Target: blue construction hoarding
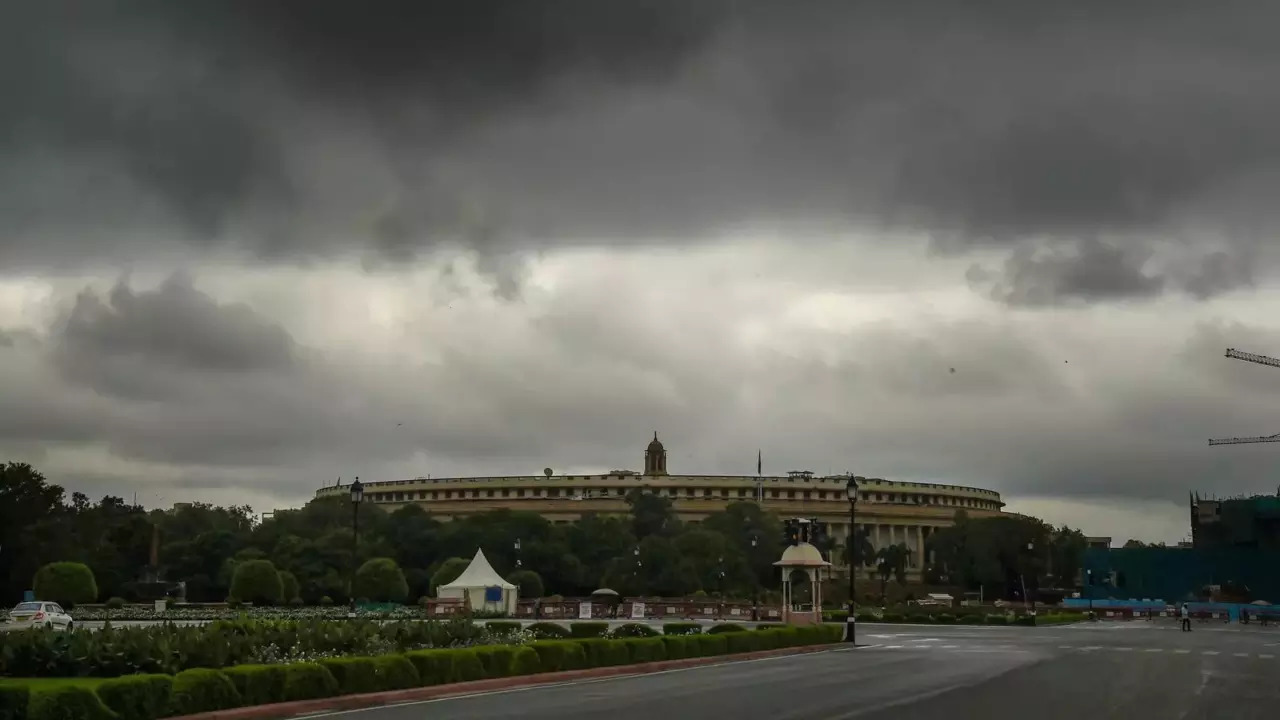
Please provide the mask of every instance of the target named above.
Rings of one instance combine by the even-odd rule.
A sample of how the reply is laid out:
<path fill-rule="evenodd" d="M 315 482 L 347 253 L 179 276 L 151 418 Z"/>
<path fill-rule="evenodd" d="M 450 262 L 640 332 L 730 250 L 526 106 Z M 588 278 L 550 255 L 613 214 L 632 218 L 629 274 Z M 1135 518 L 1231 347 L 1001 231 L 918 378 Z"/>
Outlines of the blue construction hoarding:
<path fill-rule="evenodd" d="M 1200 599 L 1204 587 L 1228 585 L 1248 588 L 1248 601 L 1263 600 L 1280 605 L 1280 551 L 1245 547 L 1181 548 L 1142 547 L 1111 549 L 1088 549 L 1084 558 L 1084 569 L 1092 571 L 1093 584 L 1083 588 L 1082 597 L 1126 599 L 1133 598 L 1161 599 L 1171 604 Z"/>

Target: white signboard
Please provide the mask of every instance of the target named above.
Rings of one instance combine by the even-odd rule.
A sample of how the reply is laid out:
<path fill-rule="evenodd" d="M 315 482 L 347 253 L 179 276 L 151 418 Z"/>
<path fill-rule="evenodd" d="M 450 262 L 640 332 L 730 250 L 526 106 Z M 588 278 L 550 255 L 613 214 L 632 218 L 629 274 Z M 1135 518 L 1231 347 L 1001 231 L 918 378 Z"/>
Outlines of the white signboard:
<path fill-rule="evenodd" d="M 631 619 L 645 619 L 645 605 L 641 602 L 633 602 L 631 606 Z"/>
<path fill-rule="evenodd" d="M 588 602 L 582 602 L 579 606 L 579 619 L 591 619 L 592 615 L 592 603 Z"/>

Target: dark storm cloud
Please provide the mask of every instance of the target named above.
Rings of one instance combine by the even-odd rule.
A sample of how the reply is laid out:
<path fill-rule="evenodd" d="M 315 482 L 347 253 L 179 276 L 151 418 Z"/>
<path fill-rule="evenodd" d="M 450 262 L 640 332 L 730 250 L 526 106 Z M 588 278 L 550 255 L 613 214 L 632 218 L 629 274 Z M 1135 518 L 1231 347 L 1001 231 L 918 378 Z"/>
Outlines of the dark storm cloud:
<path fill-rule="evenodd" d="M 123 281 L 116 284 L 104 300 L 88 290 L 79 295 L 61 331 L 62 353 L 67 357 L 112 358 L 173 366 L 192 371 L 240 373 L 264 370 L 288 370 L 295 362 L 295 349 L 292 339 L 286 331 L 246 306 L 220 304 L 195 288 L 189 277 L 178 274 L 169 277 L 157 290 L 137 294 Z"/>
<path fill-rule="evenodd" d="M 1018 248 L 993 281 L 997 296 L 1015 304 L 1151 296 L 1172 288 L 1205 298 L 1248 283 L 1239 249 L 1280 229 L 1270 198 L 1279 187 L 1280 52 L 1271 35 L 1276 6 L 1265 2 L 1151 2 L 1066 4 L 833 2 L 476 2 L 118 2 L 10 3 L 0 27 L 0 137 L 8 138 L 1 210 L 10 229 L 0 255 L 6 267 L 112 259 L 164 241 L 246 249 L 277 261 L 357 250 L 402 262 L 448 239 L 499 255 L 550 244 L 662 238 L 687 242 L 741 223 L 819 218 L 929 233 L 939 249 Z M 1191 258 L 1202 271 L 1141 271 L 1132 258 L 1191 226 L 1234 241 Z M 1047 240 L 1083 245 L 1051 261 L 1032 260 L 1023 245 Z M 470 204 L 501 218 L 502 232 L 479 231 L 465 219 Z M 509 296 L 518 271 L 503 279 Z"/>
<path fill-rule="evenodd" d="M 1041 253 L 1032 245 L 1023 245 L 1014 249 L 990 291 L 991 298 L 1011 305 L 1032 307 L 1061 305 L 1079 301 L 1148 298 L 1159 295 L 1165 287 L 1165 277 L 1144 272 L 1146 256 L 1114 247 L 1095 239 L 1078 242 L 1073 250 L 1052 249 Z M 1197 276 L 1199 285 L 1206 296 L 1224 287 L 1226 275 Z M 976 266 L 967 273 L 971 283 L 982 284 L 992 280 L 990 273 Z"/>

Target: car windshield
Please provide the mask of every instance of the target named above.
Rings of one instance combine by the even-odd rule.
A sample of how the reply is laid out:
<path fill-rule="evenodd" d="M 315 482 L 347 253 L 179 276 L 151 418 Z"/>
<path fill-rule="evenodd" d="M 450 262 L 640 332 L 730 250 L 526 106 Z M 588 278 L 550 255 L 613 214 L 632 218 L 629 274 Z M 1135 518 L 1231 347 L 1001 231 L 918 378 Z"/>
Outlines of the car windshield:
<path fill-rule="evenodd" d="M 34 602 L 19 603 L 13 610 L 12 612 L 27 612 L 38 611 L 40 608 L 40 603 Z"/>

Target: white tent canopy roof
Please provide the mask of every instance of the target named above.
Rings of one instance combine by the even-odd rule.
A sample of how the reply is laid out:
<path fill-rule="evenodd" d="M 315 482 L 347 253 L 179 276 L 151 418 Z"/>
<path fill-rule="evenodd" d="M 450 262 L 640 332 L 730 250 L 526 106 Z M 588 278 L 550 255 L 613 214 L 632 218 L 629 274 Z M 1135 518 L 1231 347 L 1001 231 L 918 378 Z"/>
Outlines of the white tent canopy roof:
<path fill-rule="evenodd" d="M 458 578 L 447 584 L 443 585 L 438 589 L 457 589 L 495 587 L 501 587 L 508 590 L 513 590 L 517 587 L 503 579 L 492 567 L 480 548 L 476 553 L 471 562 Z"/>

